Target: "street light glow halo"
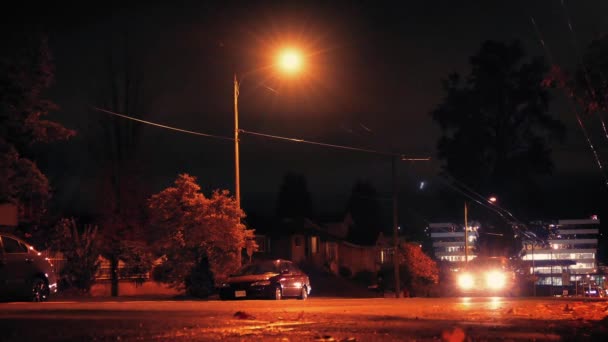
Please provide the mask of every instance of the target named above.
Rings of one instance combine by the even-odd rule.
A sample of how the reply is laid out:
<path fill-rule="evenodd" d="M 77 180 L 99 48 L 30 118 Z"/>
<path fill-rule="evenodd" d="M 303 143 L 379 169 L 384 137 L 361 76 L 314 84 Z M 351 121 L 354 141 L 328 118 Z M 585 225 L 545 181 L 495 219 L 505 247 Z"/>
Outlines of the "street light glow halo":
<path fill-rule="evenodd" d="M 297 73 L 301 70 L 303 63 L 303 58 L 301 52 L 294 48 L 284 48 L 279 52 L 278 61 L 278 65 L 281 70 L 286 73 L 291 74 Z"/>

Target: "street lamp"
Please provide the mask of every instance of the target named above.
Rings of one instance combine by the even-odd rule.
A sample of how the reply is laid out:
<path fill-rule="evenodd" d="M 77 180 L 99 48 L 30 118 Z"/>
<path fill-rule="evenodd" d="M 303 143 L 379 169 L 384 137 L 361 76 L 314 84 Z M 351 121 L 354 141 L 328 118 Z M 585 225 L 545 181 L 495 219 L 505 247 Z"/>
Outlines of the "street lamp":
<path fill-rule="evenodd" d="M 468 204 L 466 200 L 464 203 L 464 234 L 465 264 L 469 263 L 468 262 L 469 257 L 468 252 L 469 248 L 468 243 Z M 498 198 L 494 196 L 490 196 L 487 200 L 490 204 L 496 204 Z"/>
<path fill-rule="evenodd" d="M 233 86 L 234 94 L 234 149 L 235 171 L 235 197 L 238 208 L 241 209 L 240 182 L 239 133 L 239 121 L 238 102 L 240 86 L 240 82 L 243 80 L 243 76 L 239 82 L 236 71 L 234 74 Z M 278 53 L 277 58 L 276 65 L 280 71 L 285 74 L 295 74 L 302 70 L 304 62 L 304 57 L 296 48 L 285 48 Z"/>
<path fill-rule="evenodd" d="M 286 73 L 291 74 L 299 72 L 301 70 L 303 63 L 302 55 L 297 49 L 291 48 L 286 48 L 279 53 L 278 64 L 281 70 Z"/>

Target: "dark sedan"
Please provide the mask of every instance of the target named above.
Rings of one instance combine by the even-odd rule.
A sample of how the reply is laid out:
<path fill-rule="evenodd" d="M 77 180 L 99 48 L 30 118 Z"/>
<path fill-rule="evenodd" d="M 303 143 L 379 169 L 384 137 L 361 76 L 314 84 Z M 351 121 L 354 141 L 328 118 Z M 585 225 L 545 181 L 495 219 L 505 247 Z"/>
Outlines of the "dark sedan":
<path fill-rule="evenodd" d="M 291 297 L 301 299 L 306 299 L 309 295 L 311 291 L 311 287 L 309 277 L 295 265 L 290 261 L 281 259 L 273 260 L 258 261 L 243 267 L 235 274 L 231 275 L 221 286 L 219 290 L 221 300 L 245 298 L 268 298 L 279 300 L 285 297 Z"/>

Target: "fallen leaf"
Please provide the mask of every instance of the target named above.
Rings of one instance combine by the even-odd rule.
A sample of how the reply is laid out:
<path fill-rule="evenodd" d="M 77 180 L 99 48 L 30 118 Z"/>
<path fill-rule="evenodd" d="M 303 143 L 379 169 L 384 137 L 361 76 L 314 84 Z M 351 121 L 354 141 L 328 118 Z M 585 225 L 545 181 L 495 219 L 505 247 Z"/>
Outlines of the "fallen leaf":
<path fill-rule="evenodd" d="M 450 331 L 443 331 L 442 336 L 442 341 L 451 342 L 464 342 L 466 336 L 464 332 L 461 328 L 457 327 Z"/>
<path fill-rule="evenodd" d="M 255 319 L 255 317 L 242 311 L 237 311 L 233 316 L 238 319 Z"/>

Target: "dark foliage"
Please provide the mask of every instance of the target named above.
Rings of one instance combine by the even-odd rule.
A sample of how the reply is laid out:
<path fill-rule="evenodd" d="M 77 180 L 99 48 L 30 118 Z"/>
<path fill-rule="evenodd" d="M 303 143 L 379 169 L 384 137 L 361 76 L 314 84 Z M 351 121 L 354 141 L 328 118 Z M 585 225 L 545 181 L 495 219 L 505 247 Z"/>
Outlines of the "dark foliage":
<path fill-rule="evenodd" d="M 306 179 L 303 175 L 292 172 L 288 172 L 284 177 L 279 190 L 276 209 L 278 218 L 311 218 L 313 213 L 312 199 L 309 191 Z"/>
<path fill-rule="evenodd" d="M 349 231 L 349 240 L 355 243 L 365 245 L 371 245 L 375 243 L 380 232 L 382 232 L 383 222 L 381 215 L 377 191 L 369 181 L 359 181 L 354 184 L 347 207 L 347 211 L 350 212 L 354 222 Z"/>
<path fill-rule="evenodd" d="M 199 263 L 193 268 L 191 273 L 186 279 L 185 283 L 188 294 L 192 296 L 202 298 L 206 298 L 213 294 L 215 290 L 215 286 L 213 274 L 210 269 L 209 260 L 207 257 L 203 257 Z"/>
<path fill-rule="evenodd" d="M 483 194 L 496 193 L 507 206 L 525 208 L 527 203 L 538 199 L 538 177 L 551 173 L 553 165 L 548 143 L 551 138 L 563 138 L 565 130 L 562 124 L 548 114 L 549 95 L 541 84 L 547 71 L 545 63 L 539 57 L 526 60 L 522 45 L 516 41 L 507 43 L 486 40 L 476 54 L 470 58 L 471 72 L 466 78 L 453 73 L 443 83 L 446 95 L 442 102 L 431 113 L 433 120 L 440 126 L 442 135 L 438 143 L 438 155 L 443 162 L 442 169 L 445 174 Z"/>
<path fill-rule="evenodd" d="M 56 105 L 42 96 L 53 80 L 53 66 L 46 40 L 39 35 L 15 30 L 5 30 L 0 35 L 2 46 L 0 50 L 0 202 L 9 202 L 17 204 L 19 211 L 19 221 L 23 223 L 38 223 L 46 211 L 47 202 L 50 197 L 50 186 L 47 178 L 38 168 L 32 157 L 32 146 L 37 143 L 48 143 L 69 138 L 76 133 L 64 127 L 60 124 L 46 119 L 49 112 L 56 109 Z"/>

